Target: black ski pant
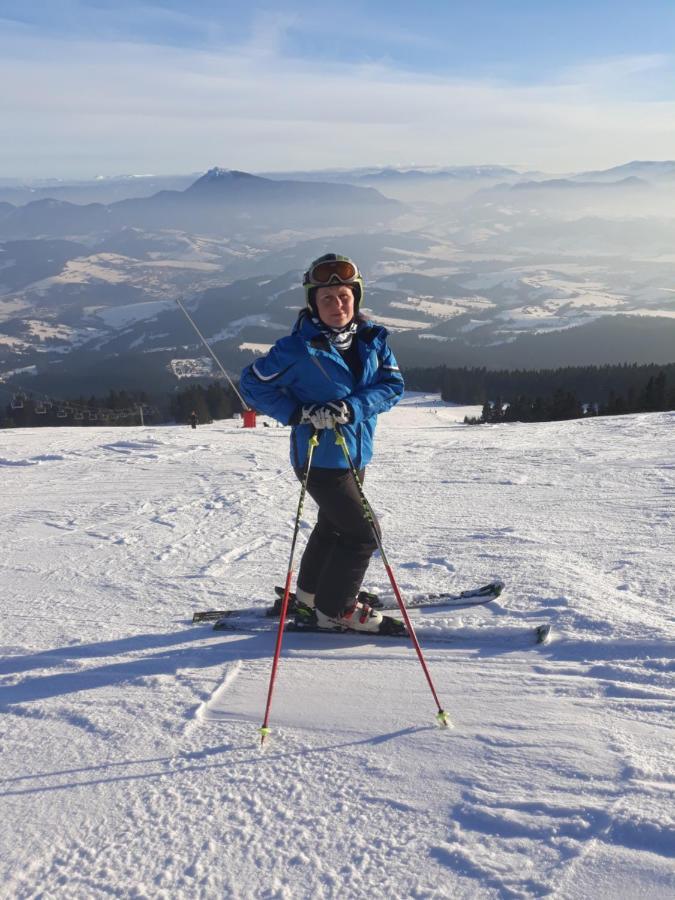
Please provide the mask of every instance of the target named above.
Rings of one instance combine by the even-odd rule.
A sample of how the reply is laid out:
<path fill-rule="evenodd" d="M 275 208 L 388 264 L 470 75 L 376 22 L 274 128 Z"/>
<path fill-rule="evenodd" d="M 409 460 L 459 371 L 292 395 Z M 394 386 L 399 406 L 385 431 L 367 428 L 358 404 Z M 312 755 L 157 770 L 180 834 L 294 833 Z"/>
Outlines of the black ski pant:
<path fill-rule="evenodd" d="M 364 516 L 363 506 L 351 471 L 343 469 L 311 468 L 309 475 L 307 490 L 319 507 L 317 522 L 311 534 L 301 561 L 298 577 L 298 587 L 315 595 L 315 606 L 329 616 L 339 616 L 357 597 L 371 557 L 377 546 L 370 523 Z M 296 469 L 296 474 L 301 480 L 303 471 Z M 362 483 L 365 470 L 360 470 L 359 476 Z M 380 535 L 380 525 L 375 518 L 375 524 Z"/>

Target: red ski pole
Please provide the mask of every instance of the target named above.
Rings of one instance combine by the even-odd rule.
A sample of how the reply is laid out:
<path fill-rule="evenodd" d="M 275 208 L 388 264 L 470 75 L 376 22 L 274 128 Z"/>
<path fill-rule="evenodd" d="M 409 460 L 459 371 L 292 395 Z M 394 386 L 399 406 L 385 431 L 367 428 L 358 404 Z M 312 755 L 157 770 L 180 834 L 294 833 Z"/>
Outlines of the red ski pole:
<path fill-rule="evenodd" d="M 444 711 L 441 705 L 421 648 L 391 567 L 388 561 L 379 533 L 375 524 L 374 514 L 362 488 L 358 473 L 351 458 L 345 439 L 338 425 L 335 425 L 336 442 L 342 449 L 358 489 L 365 517 L 371 526 L 375 540 L 381 556 L 408 633 L 415 649 L 438 710 L 436 718 L 440 726 L 445 727 L 450 725 L 448 713 Z"/>
<path fill-rule="evenodd" d="M 301 491 L 297 511 L 290 553 L 289 563 L 282 602 L 274 655 L 268 691 L 264 720 L 260 730 L 262 747 L 267 736 L 270 732 L 268 725 L 276 674 L 281 650 L 286 617 L 288 608 L 290 589 L 293 572 L 293 563 L 300 524 L 306 493 L 309 474 L 314 450 L 320 441 L 314 428 L 309 440 L 307 456 L 303 473 Z"/>

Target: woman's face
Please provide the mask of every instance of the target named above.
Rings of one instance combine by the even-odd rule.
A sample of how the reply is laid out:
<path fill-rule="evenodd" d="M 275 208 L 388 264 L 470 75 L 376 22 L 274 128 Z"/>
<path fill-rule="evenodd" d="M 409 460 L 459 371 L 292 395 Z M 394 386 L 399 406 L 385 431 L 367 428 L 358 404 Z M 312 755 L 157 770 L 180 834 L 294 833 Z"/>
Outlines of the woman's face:
<path fill-rule="evenodd" d="M 317 310 L 319 317 L 323 323 L 332 328 L 341 328 L 350 323 L 354 316 L 354 296 L 352 288 L 346 285 L 337 284 L 318 288 L 315 297 Z"/>

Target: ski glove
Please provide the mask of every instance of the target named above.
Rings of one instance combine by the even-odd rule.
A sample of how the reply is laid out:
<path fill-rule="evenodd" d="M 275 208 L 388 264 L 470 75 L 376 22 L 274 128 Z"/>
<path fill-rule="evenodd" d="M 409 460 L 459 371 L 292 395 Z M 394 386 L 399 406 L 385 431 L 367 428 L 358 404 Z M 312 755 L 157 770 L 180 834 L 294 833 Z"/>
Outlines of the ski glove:
<path fill-rule="evenodd" d="M 300 419 L 300 424 L 311 424 L 317 429 L 334 428 L 336 424 L 340 425 L 347 424 L 352 420 L 352 411 L 348 404 L 344 401 L 332 401 L 325 404 L 313 404 L 302 407 Z"/>

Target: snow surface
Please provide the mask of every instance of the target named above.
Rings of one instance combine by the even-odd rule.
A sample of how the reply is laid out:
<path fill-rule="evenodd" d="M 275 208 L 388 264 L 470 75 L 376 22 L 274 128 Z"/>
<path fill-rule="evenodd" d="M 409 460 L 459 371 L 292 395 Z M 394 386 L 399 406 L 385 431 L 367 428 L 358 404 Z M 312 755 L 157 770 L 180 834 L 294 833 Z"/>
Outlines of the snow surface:
<path fill-rule="evenodd" d="M 285 575 L 299 487 L 287 464 L 287 428 L 243 429 L 233 421 L 198 427 L 39 429 L 0 432 L 1 522 L 0 588 L 5 612 L 0 643 L 0 895 L 4 898 L 532 898 L 674 898 L 673 623 L 672 591 L 675 472 L 672 412 L 536 425 L 462 426 L 465 410 L 414 394 L 380 421 L 376 458 L 364 485 L 383 524 L 385 546 L 404 593 L 474 587 L 500 575 L 509 587 L 498 602 L 473 610 L 414 612 L 432 676 L 455 727 L 444 731 L 434 725 L 435 705 L 408 641 L 325 635 L 286 635 L 265 751 L 258 745 L 275 633 L 219 633 L 190 623 L 191 613 L 201 608 L 266 604 Z M 380 560 L 373 559 L 366 586 L 385 591 L 388 585 Z M 532 627 L 550 621 L 555 636 L 548 646 L 534 644 Z M 303 518 L 301 547 L 315 516 L 311 501 Z"/>

